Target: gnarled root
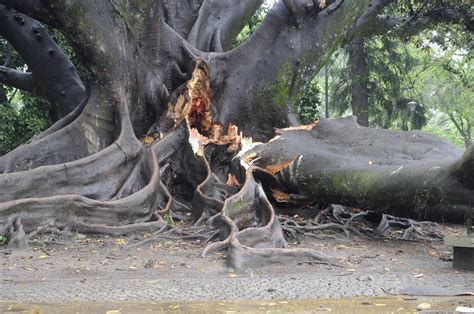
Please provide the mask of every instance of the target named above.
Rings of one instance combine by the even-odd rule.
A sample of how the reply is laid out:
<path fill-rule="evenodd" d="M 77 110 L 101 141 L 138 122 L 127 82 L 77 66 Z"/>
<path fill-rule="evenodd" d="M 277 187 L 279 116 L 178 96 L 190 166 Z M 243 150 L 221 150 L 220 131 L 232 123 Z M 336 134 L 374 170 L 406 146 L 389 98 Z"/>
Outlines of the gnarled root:
<path fill-rule="evenodd" d="M 227 184 L 220 181 L 218 177 L 213 173 L 207 160 L 204 156 L 196 156 L 200 158 L 205 165 L 207 170 L 207 177 L 202 183 L 198 185 L 193 196 L 192 213 L 194 218 L 197 219 L 195 224 L 199 225 L 206 221 L 206 220 L 220 212 L 224 204 L 225 199 L 238 192 L 238 188 Z"/>
<path fill-rule="evenodd" d="M 439 229 L 438 223 L 430 222 L 420 222 L 409 219 L 396 217 L 384 214 L 380 214 L 370 211 L 361 211 L 337 205 L 330 205 L 325 209 L 320 211 L 316 217 L 312 220 L 308 220 L 297 217 L 279 216 L 283 230 L 290 236 L 296 239 L 303 236 L 316 236 L 313 232 L 327 230 L 342 231 L 348 238 L 352 232 L 362 238 L 368 238 L 379 237 L 405 240 L 428 241 L 439 241 L 443 239 L 442 233 Z"/>
<path fill-rule="evenodd" d="M 238 271 L 271 263 L 284 263 L 294 260 L 330 260 L 330 256 L 308 249 L 288 249 L 286 241 L 283 236 L 281 225 L 275 215 L 273 208 L 267 198 L 260 184 L 256 182 L 253 176 L 253 167 L 247 171 L 245 183 L 240 192 L 226 200 L 220 216 L 216 217 L 214 223 L 220 227 L 222 241 L 210 244 L 203 252 L 203 257 L 215 251 L 227 249 L 227 265 Z"/>
<path fill-rule="evenodd" d="M 151 221 L 153 216 L 157 212 L 161 214 L 168 212 L 172 209 L 173 203 L 172 199 L 165 187 L 161 184 L 157 160 L 152 151 L 148 151 L 139 162 L 139 167 L 144 167 L 140 172 L 146 174 L 147 184 L 140 188 L 130 186 L 130 191 L 138 188 L 138 191 L 129 195 L 118 193 L 124 197 L 102 201 L 79 195 L 60 195 L 44 197 L 22 199 L 0 203 L 0 234 L 6 235 L 14 245 L 21 247 L 26 246 L 20 243 L 24 237 L 25 232 L 30 233 L 49 225 L 55 226 L 59 229 L 67 229 L 85 233 L 99 233 L 115 235 L 120 235 L 140 231 L 152 231 L 162 228 L 165 224 L 163 220 Z M 18 214 L 12 223 L 11 213 Z M 124 186 L 118 191 L 125 191 Z"/>

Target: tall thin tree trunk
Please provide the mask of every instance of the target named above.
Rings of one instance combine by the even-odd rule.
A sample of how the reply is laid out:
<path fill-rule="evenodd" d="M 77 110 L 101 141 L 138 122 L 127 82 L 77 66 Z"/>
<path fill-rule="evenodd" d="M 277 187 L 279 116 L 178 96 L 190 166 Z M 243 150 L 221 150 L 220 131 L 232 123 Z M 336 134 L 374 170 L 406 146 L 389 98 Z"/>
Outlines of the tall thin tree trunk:
<path fill-rule="evenodd" d="M 328 65 L 325 65 L 325 118 L 329 118 L 329 86 L 328 82 L 329 76 L 328 69 Z"/>
<path fill-rule="evenodd" d="M 369 126 L 368 105 L 368 89 L 367 85 L 368 81 L 368 71 L 365 58 L 364 45 L 364 40 L 360 37 L 356 37 L 351 43 L 349 57 L 351 75 L 352 107 L 353 115 L 357 116 L 357 123 L 364 126 Z"/>

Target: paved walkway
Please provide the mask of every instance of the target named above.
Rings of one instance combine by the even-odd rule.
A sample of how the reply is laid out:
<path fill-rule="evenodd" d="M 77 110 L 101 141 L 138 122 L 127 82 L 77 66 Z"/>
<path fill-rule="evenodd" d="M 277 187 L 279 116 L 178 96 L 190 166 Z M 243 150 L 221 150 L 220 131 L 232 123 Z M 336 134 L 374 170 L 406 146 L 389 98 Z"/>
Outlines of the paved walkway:
<path fill-rule="evenodd" d="M 451 262 L 440 261 L 440 256 L 449 253 L 450 249 L 441 243 L 432 244 L 395 241 L 320 240 L 299 244 L 299 246 L 313 248 L 340 258 L 341 267 L 303 264 L 271 265 L 237 274 L 226 267 L 223 256 L 218 254 L 205 259 L 199 257 L 204 245 L 196 242 L 162 242 L 136 249 L 128 249 L 127 244 L 138 240 L 133 238 L 88 238 L 78 241 L 74 246 L 38 247 L 31 250 L 10 252 L 0 249 L 0 301 L 17 302 L 42 302 L 51 303 L 81 301 L 91 302 L 116 301 L 144 301 L 255 300 L 267 300 L 308 299 L 332 297 L 387 297 L 407 289 L 419 287 L 435 287 L 434 294 L 452 294 L 465 291 L 474 291 L 474 273 L 455 271 L 451 266 Z"/>

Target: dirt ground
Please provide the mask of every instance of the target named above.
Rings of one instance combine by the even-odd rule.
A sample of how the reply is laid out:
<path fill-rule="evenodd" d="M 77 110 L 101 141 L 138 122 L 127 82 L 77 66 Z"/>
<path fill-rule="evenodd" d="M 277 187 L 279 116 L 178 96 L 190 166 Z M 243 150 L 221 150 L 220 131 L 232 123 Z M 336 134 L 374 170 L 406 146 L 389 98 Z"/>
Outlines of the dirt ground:
<path fill-rule="evenodd" d="M 198 241 L 176 241 L 164 240 L 136 248 L 130 248 L 129 244 L 142 240 L 147 235 L 135 235 L 126 237 L 88 236 L 77 235 L 73 245 L 43 244 L 39 243 L 26 251 L 10 251 L 0 248 L 0 303 L 0 313 L 9 302 L 32 303 L 95 302 L 122 301 L 132 302 L 147 301 L 165 302 L 169 301 L 262 300 L 298 300 L 323 298 L 387 297 L 401 293 L 413 294 L 448 295 L 474 291 L 474 273 L 453 270 L 452 262 L 441 260 L 449 257 L 451 249 L 442 243 L 421 243 L 391 240 L 375 240 L 347 239 L 343 237 L 312 239 L 299 243 L 289 243 L 294 247 L 310 247 L 339 258 L 340 266 L 304 263 L 300 264 L 272 265 L 239 273 L 235 273 L 225 266 L 224 255 L 217 254 L 205 259 L 200 257 L 204 244 Z M 463 232 L 461 227 L 444 225 L 443 229 L 446 235 Z"/>

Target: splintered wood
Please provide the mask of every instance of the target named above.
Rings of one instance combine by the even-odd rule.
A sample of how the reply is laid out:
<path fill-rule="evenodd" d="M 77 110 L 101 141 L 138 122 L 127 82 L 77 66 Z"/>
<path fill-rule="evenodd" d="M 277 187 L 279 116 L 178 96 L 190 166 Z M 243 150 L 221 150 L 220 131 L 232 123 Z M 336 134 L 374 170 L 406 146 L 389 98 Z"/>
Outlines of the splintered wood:
<path fill-rule="evenodd" d="M 211 104 L 212 91 L 210 85 L 207 66 L 204 61 L 198 60 L 191 79 L 187 83 L 186 90 L 183 94 L 179 95 L 175 104 L 169 104 L 167 114 L 168 117 L 174 119 L 175 125 L 179 125 L 184 120 L 186 120 L 190 128 L 197 128 L 201 131 L 209 131 L 212 125 Z"/>
<path fill-rule="evenodd" d="M 198 60 L 194 71 L 191 80 L 189 80 L 187 84 L 189 101 L 186 108 L 187 118 L 189 125 L 193 127 L 196 127 L 202 131 L 208 131 L 212 126 L 211 103 L 211 99 L 212 93 L 209 80 L 207 65 L 202 61 Z"/>
<path fill-rule="evenodd" d="M 203 147 L 209 143 L 209 139 L 206 137 L 200 134 L 198 130 L 196 128 L 192 128 L 190 129 L 189 130 L 189 136 L 188 140 L 192 148 L 194 153 L 199 156 L 203 156 L 204 155 L 203 151 Z"/>
<path fill-rule="evenodd" d="M 318 120 L 314 122 L 314 123 L 306 125 L 296 126 L 286 127 L 288 128 L 277 129 L 275 130 L 275 134 L 280 135 L 284 132 L 282 131 L 295 131 L 299 130 L 310 131 L 314 129 L 319 123 L 319 120 Z"/>
<path fill-rule="evenodd" d="M 167 116 L 174 120 L 176 126 L 186 119 L 189 131 L 189 141 L 192 146 L 195 153 L 202 156 L 202 147 L 211 143 L 218 145 L 227 145 L 227 152 L 231 153 L 239 151 L 241 147 L 241 136 L 236 125 L 230 124 L 226 130 L 223 124 L 217 121 L 213 122 L 211 109 L 212 91 L 210 85 L 208 70 L 206 63 L 198 59 L 191 79 L 187 83 L 186 90 L 183 94 L 179 95 L 175 104 L 170 104 L 168 108 Z"/>
<path fill-rule="evenodd" d="M 268 165 L 264 168 L 273 175 L 274 175 L 279 172 L 283 169 L 292 164 L 298 157 L 298 156 L 294 158 L 277 164 L 269 165 Z"/>

